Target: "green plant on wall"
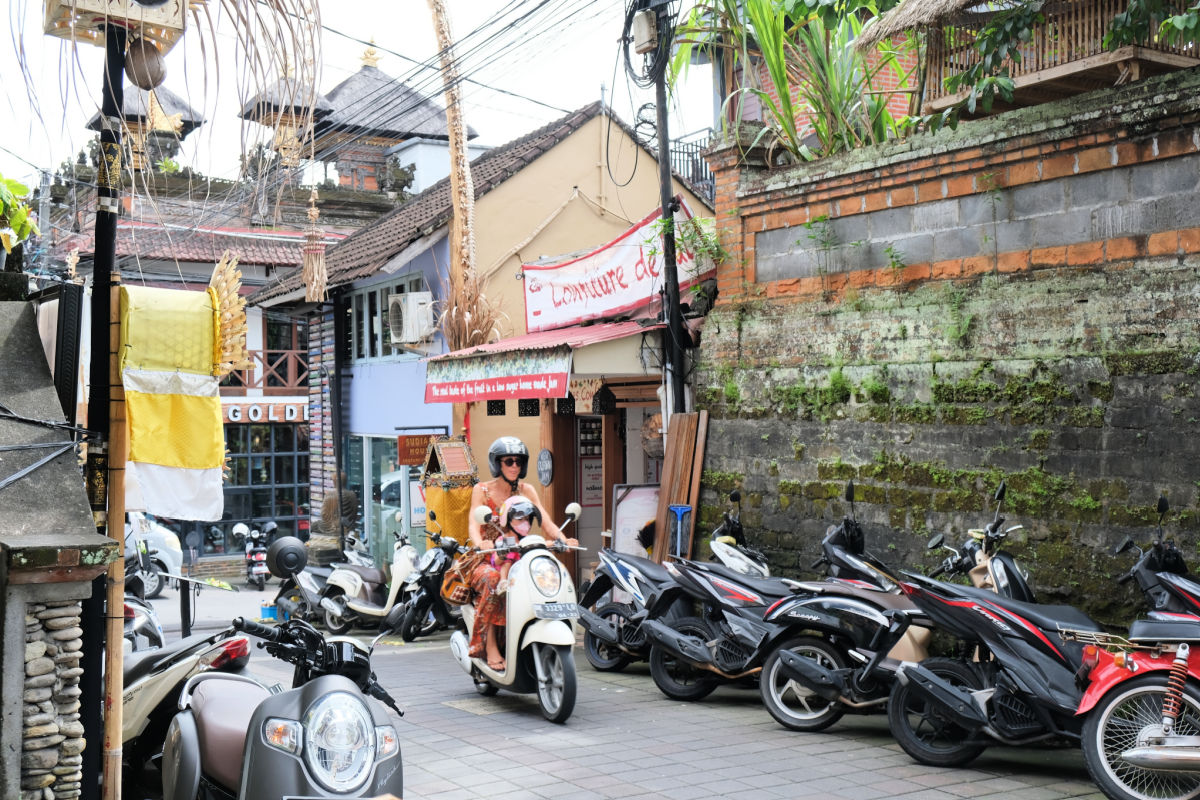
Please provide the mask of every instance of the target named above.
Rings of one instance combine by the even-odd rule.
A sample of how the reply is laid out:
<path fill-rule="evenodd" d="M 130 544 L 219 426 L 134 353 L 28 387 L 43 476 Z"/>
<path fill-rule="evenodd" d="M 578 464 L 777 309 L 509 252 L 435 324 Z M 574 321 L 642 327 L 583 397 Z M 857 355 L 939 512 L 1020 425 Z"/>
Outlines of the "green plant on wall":
<path fill-rule="evenodd" d="M 0 241 L 6 253 L 11 252 L 14 246 L 39 233 L 38 227 L 33 221 L 30 208 L 25 201 L 30 196 L 30 190 L 19 182 L 6 179 L 0 174 Z"/>
<path fill-rule="evenodd" d="M 971 330 L 974 319 L 973 315 L 965 312 L 964 308 L 967 296 L 966 291 L 957 289 L 949 289 L 946 295 L 947 314 L 948 318 L 945 328 L 945 334 L 948 341 L 955 347 L 964 348 L 969 344 Z"/>

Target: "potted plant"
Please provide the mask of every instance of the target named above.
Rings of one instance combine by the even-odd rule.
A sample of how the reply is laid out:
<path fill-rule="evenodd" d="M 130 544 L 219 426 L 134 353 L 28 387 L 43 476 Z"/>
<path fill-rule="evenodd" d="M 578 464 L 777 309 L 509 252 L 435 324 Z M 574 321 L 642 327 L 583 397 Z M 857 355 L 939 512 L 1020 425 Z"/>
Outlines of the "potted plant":
<path fill-rule="evenodd" d="M 30 189 L 16 181 L 6 179 L 0 174 L 0 242 L 3 246 L 5 256 L 13 247 L 39 232 L 31 216 L 31 210 L 24 200 L 30 195 Z"/>

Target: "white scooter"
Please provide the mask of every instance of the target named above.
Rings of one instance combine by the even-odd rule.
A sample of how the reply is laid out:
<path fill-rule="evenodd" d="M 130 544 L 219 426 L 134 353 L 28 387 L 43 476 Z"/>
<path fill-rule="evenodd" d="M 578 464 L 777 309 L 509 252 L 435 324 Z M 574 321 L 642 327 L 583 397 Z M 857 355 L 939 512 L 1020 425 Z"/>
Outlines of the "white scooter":
<path fill-rule="evenodd" d="M 462 667 L 474 679 L 476 691 L 485 696 L 492 696 L 501 688 L 518 693 L 536 693 L 543 716 L 553 723 L 564 723 L 572 713 L 576 697 L 576 675 L 573 654 L 576 636 L 574 619 L 579 616 L 574 584 L 567 570 L 550 551 L 584 550 L 558 542 L 548 543 L 543 536 L 530 534 L 511 547 L 499 547 L 494 551 L 500 553 L 516 550 L 521 556 L 510 568 L 506 596 L 505 640 L 501 643 L 506 665 L 503 673 L 490 669 L 485 659 L 469 658 L 469 639 L 475 620 L 475 608 L 470 603 L 461 607 L 467 632 L 455 631 L 450 638 L 451 652 Z M 481 525 L 494 523 L 492 512 L 484 505 L 471 512 Z M 565 511 L 568 519 L 563 528 L 580 517 L 581 507 L 572 502 Z"/>
<path fill-rule="evenodd" d="M 334 635 L 346 635 L 356 624 L 378 625 L 383 622 L 394 607 L 403 605 L 408 599 L 401 591 L 408 576 L 417 568 L 417 552 L 403 532 L 395 530 L 393 554 L 390 569 L 390 577 L 381 569 L 350 564 L 340 564 L 335 566 L 322 590 L 320 605 L 324 612 L 325 627 Z"/>

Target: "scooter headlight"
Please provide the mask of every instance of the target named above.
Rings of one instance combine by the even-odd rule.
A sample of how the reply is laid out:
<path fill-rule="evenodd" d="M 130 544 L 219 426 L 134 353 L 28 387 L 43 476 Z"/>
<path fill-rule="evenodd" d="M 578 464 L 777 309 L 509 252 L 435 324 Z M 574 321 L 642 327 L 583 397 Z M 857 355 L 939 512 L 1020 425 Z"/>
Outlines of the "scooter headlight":
<path fill-rule="evenodd" d="M 304 757 L 312 774 L 324 788 L 337 793 L 349 793 L 358 790 L 368 778 L 375 761 L 376 748 L 374 723 L 365 705 L 357 698 L 347 692 L 333 692 L 323 697 L 311 706 L 305 717 Z"/>
<path fill-rule="evenodd" d="M 553 597 L 559 592 L 561 585 L 561 575 L 558 563 L 554 558 L 547 556 L 541 556 L 532 560 L 530 567 L 530 574 L 537 589 L 546 597 Z"/>

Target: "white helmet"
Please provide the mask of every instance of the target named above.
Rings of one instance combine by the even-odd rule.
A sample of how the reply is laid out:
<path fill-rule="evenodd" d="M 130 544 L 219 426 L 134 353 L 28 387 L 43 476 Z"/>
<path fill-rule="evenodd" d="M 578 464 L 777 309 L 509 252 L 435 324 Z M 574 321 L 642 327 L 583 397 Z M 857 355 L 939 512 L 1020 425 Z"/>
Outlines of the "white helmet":
<path fill-rule="evenodd" d="M 236 523 L 232 529 L 232 533 L 236 538 L 241 539 L 247 537 L 250 531 L 249 527 L 244 523 Z"/>

